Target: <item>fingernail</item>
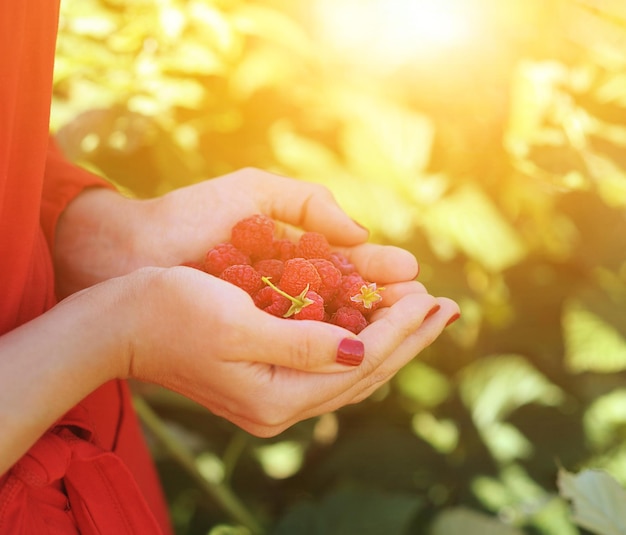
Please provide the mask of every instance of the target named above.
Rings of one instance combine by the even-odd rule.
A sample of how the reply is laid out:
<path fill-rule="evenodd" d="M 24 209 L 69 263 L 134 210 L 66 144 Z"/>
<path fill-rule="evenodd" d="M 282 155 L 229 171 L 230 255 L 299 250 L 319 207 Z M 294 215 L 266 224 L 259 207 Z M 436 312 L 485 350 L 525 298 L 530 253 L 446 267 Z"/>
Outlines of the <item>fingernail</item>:
<path fill-rule="evenodd" d="M 439 311 L 441 307 L 439 304 L 437 304 L 431 308 L 424 318 L 424 320 L 428 319 L 429 318 Z"/>
<path fill-rule="evenodd" d="M 337 353 L 336 362 L 344 365 L 353 366 L 358 366 L 362 361 L 364 357 L 364 345 L 361 340 L 350 338 L 345 338 L 340 342 Z"/>
<path fill-rule="evenodd" d="M 362 229 L 367 231 L 368 233 L 369 231 L 369 229 L 363 225 L 361 224 L 357 221 L 353 219 L 352 220 L 354 223 L 356 225 Z"/>
<path fill-rule="evenodd" d="M 446 324 L 446 327 L 450 325 L 460 318 L 460 313 L 456 313 L 451 316 Z"/>

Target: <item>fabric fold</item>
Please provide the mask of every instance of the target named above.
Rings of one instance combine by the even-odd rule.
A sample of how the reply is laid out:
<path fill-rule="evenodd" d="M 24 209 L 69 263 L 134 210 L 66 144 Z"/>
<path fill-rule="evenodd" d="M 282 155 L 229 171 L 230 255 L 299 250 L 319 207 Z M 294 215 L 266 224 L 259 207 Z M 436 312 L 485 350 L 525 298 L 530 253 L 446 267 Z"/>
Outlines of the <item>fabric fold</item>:
<path fill-rule="evenodd" d="M 82 535 L 158 535 L 163 533 L 129 470 L 118 456 L 101 448 L 92 441 L 81 438 L 67 426 L 58 426 L 46 433 L 16 464 L 9 473 L 0 491 L 0 533 L 14 535 L 62 535 L 63 515 L 71 519 L 66 513 L 71 509 L 78 532 Z M 64 493 L 67 497 L 65 504 L 57 501 L 57 517 L 42 527 L 41 518 L 50 518 L 51 500 L 47 498 L 55 488 L 59 497 Z M 81 435 L 91 436 L 91 430 L 81 426 Z M 46 514 L 37 514 L 38 507 L 44 508 Z"/>

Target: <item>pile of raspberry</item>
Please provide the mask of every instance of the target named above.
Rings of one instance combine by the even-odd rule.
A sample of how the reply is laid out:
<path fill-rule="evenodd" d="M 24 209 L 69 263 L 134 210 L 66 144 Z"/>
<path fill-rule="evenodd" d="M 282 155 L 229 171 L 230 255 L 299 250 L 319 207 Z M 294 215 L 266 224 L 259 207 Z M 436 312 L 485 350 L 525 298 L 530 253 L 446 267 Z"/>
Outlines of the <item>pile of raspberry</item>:
<path fill-rule="evenodd" d="M 365 280 L 348 258 L 332 249 L 327 239 L 323 234 L 315 232 L 304 232 L 297 242 L 275 238 L 275 222 L 270 218 L 260 213 L 238 221 L 232 228 L 230 241 L 219 244 L 209 250 L 201 262 L 190 262 L 186 264 L 234 284 L 247 292 L 259 308 L 278 317 L 324 321 L 343 327 L 357 334 L 367 326 L 372 312 L 380 305 L 382 298 L 376 283 Z"/>

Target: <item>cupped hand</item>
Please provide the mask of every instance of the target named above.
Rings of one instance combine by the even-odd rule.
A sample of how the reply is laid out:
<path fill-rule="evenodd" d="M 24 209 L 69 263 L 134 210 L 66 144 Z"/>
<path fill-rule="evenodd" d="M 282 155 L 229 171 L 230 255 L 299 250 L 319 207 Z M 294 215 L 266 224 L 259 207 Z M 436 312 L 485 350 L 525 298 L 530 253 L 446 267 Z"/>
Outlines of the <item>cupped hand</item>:
<path fill-rule="evenodd" d="M 324 233 L 333 245 L 345 247 L 365 243 L 369 232 L 357 224 L 339 207 L 330 191 L 323 186 L 254 169 L 242 170 L 175 190 L 161 197 L 145 200 L 129 199 L 107 189 L 92 188 L 79 195 L 67 208 L 60 218 L 57 226 L 54 256 L 58 296 L 62 297 L 111 278 L 120 276 L 146 266 L 170 267 L 191 261 L 201 261 L 207 251 L 215 245 L 229 240 L 232 226 L 241 219 L 257 213 L 265 214 L 275 220 L 277 237 L 294 237 L 294 229 L 316 231 Z"/>
<path fill-rule="evenodd" d="M 135 301 L 143 304 L 129 319 L 129 355 L 126 376 L 158 384 L 185 395 L 251 433 L 261 436 L 272 436 L 297 422 L 363 399 L 388 380 L 403 366 L 437 338 L 451 316 L 458 310 L 454 302 L 429 295 L 421 284 L 415 281 L 391 282 L 385 290 L 384 306 L 377 310 L 370 325 L 357 336 L 339 327 L 324 322 L 278 318 L 256 308 L 248 295 L 237 287 L 192 268 L 140 269 L 131 276 L 137 278 Z M 355 365 L 347 365 L 336 362 L 345 339 L 351 340 L 351 358 L 362 348 L 362 363 Z"/>
<path fill-rule="evenodd" d="M 293 237 L 293 229 L 322 232 L 335 246 L 351 246 L 363 243 L 367 240 L 369 233 L 349 217 L 340 207 L 329 190 L 321 185 L 285 177 L 255 169 L 249 168 L 173 191 L 160 198 L 145 203 L 141 206 L 142 216 L 138 221 L 140 232 L 149 236 L 141 242 L 154 245 L 154 237 L 159 236 L 161 245 L 157 248 L 151 247 L 144 252 L 144 263 L 155 265 L 173 265 L 200 258 L 215 244 L 229 240 L 232 226 L 238 221 L 256 213 L 262 213 L 276 221 L 276 237 Z"/>
<path fill-rule="evenodd" d="M 114 277 L 127 290 L 122 293 L 123 334 L 125 353 L 118 375 L 155 383 L 185 395 L 251 433 L 262 436 L 274 435 L 295 423 L 367 397 L 439 336 L 449 319 L 458 313 L 458 305 L 449 299 L 432 297 L 416 279 L 419 267 L 414 256 L 401 248 L 366 243 L 368 232 L 348 217 L 325 187 L 252 169 L 247 169 L 190 186 L 151 200 L 122 200 L 112 192 L 92 190 L 71 204 L 57 231 L 57 261 L 61 296 Z M 237 221 L 255 213 L 263 213 L 277 222 L 277 235 L 293 238 L 305 230 L 323 232 L 335 248 L 346 255 L 365 278 L 385 286 L 382 305 L 373 315 L 371 324 L 358 335 L 326 322 L 277 318 L 255 307 L 249 295 L 235 286 L 198 270 L 179 265 L 201 257 L 215 244 L 229 240 L 231 228 Z M 343 364 L 346 351 L 352 366 Z"/>

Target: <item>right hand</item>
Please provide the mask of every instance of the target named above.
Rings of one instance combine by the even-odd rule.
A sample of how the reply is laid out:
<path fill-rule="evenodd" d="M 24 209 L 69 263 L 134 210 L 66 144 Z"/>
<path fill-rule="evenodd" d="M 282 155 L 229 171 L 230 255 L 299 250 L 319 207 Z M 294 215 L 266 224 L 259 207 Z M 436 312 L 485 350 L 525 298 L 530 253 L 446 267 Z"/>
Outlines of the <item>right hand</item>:
<path fill-rule="evenodd" d="M 277 318 L 255 307 L 249 295 L 231 284 L 191 268 L 144 268 L 124 278 L 133 279 L 132 312 L 126 319 L 126 357 L 121 376 L 159 384 L 194 400 L 247 431 L 258 436 L 273 436 L 301 420 L 335 410 L 346 404 L 360 401 L 391 378 L 398 370 L 436 339 L 458 307 L 452 300 L 430 296 L 417 281 L 386 282 L 385 305 L 376 312 L 372 323 L 357 336 L 337 326 L 323 322 Z M 365 360 L 359 366 L 351 367 L 336 363 L 338 346 L 344 338 L 360 340 L 364 345 Z M 362 245 L 371 266 L 377 266 L 375 254 L 389 255 L 389 247 Z M 436 305 L 442 306 L 439 312 L 424 322 L 425 315 Z M 370 274 L 375 274 L 376 267 L 370 267 Z"/>

